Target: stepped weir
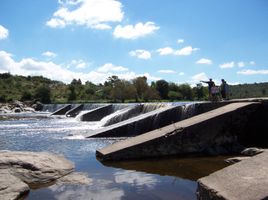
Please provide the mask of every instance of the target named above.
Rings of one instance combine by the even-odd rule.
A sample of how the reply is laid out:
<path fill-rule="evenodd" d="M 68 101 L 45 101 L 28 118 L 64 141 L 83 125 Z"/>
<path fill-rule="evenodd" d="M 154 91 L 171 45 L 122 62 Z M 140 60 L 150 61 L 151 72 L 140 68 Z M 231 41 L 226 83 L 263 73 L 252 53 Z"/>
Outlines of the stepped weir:
<path fill-rule="evenodd" d="M 124 139 L 115 140 L 115 143 L 100 149 L 96 150 L 96 157 L 105 165 L 116 165 L 116 161 L 123 160 L 140 159 L 165 156 L 182 156 L 194 154 L 203 154 L 216 155 L 223 154 L 238 153 L 246 147 L 256 146 L 263 148 L 268 148 L 268 138 L 267 134 L 268 126 L 268 99 L 263 98 L 259 99 L 251 99 L 235 100 L 219 102 L 199 102 L 187 104 L 183 103 L 178 104 L 174 103 L 130 104 L 104 104 L 72 105 L 52 106 L 59 109 L 52 114 L 60 115 L 64 114 L 68 117 L 76 117 L 78 120 L 90 122 L 98 121 L 99 125 L 97 129 L 84 135 L 87 138 L 105 138 L 110 137 L 115 138 L 119 137 Z M 198 199 L 241 199 L 264 199 L 268 198 L 267 187 L 267 180 L 268 176 L 266 163 L 268 159 L 268 151 L 265 152 L 241 162 L 225 168 L 199 180 L 197 193 Z M 244 192 L 245 188 L 250 192 Z M 255 169 L 259 169 L 257 173 Z"/>

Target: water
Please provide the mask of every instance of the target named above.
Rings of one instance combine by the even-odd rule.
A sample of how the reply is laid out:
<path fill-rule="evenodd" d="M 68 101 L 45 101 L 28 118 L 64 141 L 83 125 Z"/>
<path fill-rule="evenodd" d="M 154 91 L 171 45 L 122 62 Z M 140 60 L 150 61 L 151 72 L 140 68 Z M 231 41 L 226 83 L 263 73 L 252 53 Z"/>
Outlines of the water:
<path fill-rule="evenodd" d="M 40 200 L 55 199 L 59 200 L 74 199 L 79 199 L 83 200 L 90 199 L 147 199 L 178 199 L 189 200 L 196 199 L 196 179 L 208 174 L 225 166 L 223 163 L 223 158 L 201 158 L 183 159 L 179 158 L 157 159 L 145 161 L 132 161 L 124 162 L 100 163 L 95 157 L 95 150 L 113 143 L 123 138 L 112 139 L 84 139 L 83 135 L 92 132 L 92 127 L 96 127 L 96 122 L 80 122 L 73 118 L 57 117 L 47 117 L 47 114 L 39 114 L 37 118 L 32 114 L 30 115 L 24 115 L 24 118 L 12 118 L 0 121 L 0 150 L 39 151 L 48 151 L 63 155 L 74 163 L 76 172 L 83 172 L 87 174 L 90 179 L 90 184 L 86 185 L 52 185 L 50 187 L 32 190 L 26 199 L 33 200 Z"/>

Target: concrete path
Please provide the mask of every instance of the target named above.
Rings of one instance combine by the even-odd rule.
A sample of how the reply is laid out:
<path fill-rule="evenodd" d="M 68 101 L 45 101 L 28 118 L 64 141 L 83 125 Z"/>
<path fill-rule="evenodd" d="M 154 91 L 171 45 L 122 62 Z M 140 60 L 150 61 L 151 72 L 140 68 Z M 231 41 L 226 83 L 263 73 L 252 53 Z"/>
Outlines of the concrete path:
<path fill-rule="evenodd" d="M 219 200 L 259 200 L 268 199 L 268 151 L 267 151 L 251 158 L 225 168 L 210 175 L 206 177 L 202 178 L 198 180 L 198 198 L 201 200 L 206 200 L 210 199 Z"/>
<path fill-rule="evenodd" d="M 220 145 L 222 143 L 231 142 L 235 137 L 233 132 L 239 131 L 239 130 L 247 121 L 247 117 L 251 112 L 251 111 L 256 109 L 256 103 L 252 102 L 244 102 L 242 103 L 233 103 L 219 108 L 193 117 L 149 132 L 114 144 L 99 150 L 96 153 L 97 157 L 102 160 L 115 160 L 139 158 L 148 157 L 170 155 L 192 153 L 200 152 L 214 144 Z"/>

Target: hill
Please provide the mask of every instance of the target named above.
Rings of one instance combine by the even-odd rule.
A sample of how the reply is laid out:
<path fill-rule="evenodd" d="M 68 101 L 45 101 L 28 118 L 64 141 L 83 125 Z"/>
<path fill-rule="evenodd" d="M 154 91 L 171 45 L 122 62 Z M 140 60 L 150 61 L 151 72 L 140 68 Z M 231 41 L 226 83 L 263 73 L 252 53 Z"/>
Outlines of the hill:
<path fill-rule="evenodd" d="M 29 101 L 38 100 L 44 103 L 89 102 L 126 102 L 163 101 L 183 101 L 204 100 L 208 100 L 208 89 L 200 84 L 198 84 L 193 88 L 188 84 L 177 84 L 163 80 L 156 81 L 148 85 L 146 77 L 138 77 L 130 81 L 120 79 L 116 76 L 110 76 L 104 84 L 95 84 L 88 81 L 83 84 L 80 79 L 74 79 L 69 85 L 62 82 L 53 80 L 40 76 L 24 76 L 12 75 L 8 73 L 2 73 L 0 76 L 0 102 L 9 102 L 14 100 Z M 241 98 L 268 97 L 268 83 L 256 83 L 252 84 L 230 85 L 230 98 L 232 99 Z"/>

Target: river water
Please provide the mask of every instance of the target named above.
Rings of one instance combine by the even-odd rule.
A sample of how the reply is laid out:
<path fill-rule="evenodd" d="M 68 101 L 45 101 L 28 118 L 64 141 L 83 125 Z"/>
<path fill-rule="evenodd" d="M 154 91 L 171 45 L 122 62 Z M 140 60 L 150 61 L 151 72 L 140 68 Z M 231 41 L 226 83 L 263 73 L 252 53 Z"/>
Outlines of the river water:
<path fill-rule="evenodd" d="M 75 171 L 86 173 L 90 179 L 90 183 L 86 185 L 54 185 L 44 188 L 33 190 L 29 193 L 27 199 L 32 200 L 64 200 L 68 199 L 83 200 L 92 199 L 97 200 L 110 199 L 142 199 L 146 200 L 155 199 L 162 199 L 177 200 L 179 199 L 188 200 L 196 199 L 197 179 L 226 166 L 223 161 L 224 157 L 218 157 L 208 158 L 204 157 L 186 158 L 177 158 L 155 159 L 139 161 L 115 162 L 103 164 L 96 159 L 95 154 L 96 150 L 113 143 L 124 138 L 116 139 L 87 139 L 83 138 L 83 134 L 87 134 L 98 127 L 97 122 L 82 122 L 72 118 L 65 118 L 51 117 L 46 113 L 37 115 L 35 114 L 21 116 L 17 117 L 13 116 L 4 120 L 0 120 L 0 150 L 36 151 L 34 152 L 47 151 L 63 155 L 75 164 Z"/>

